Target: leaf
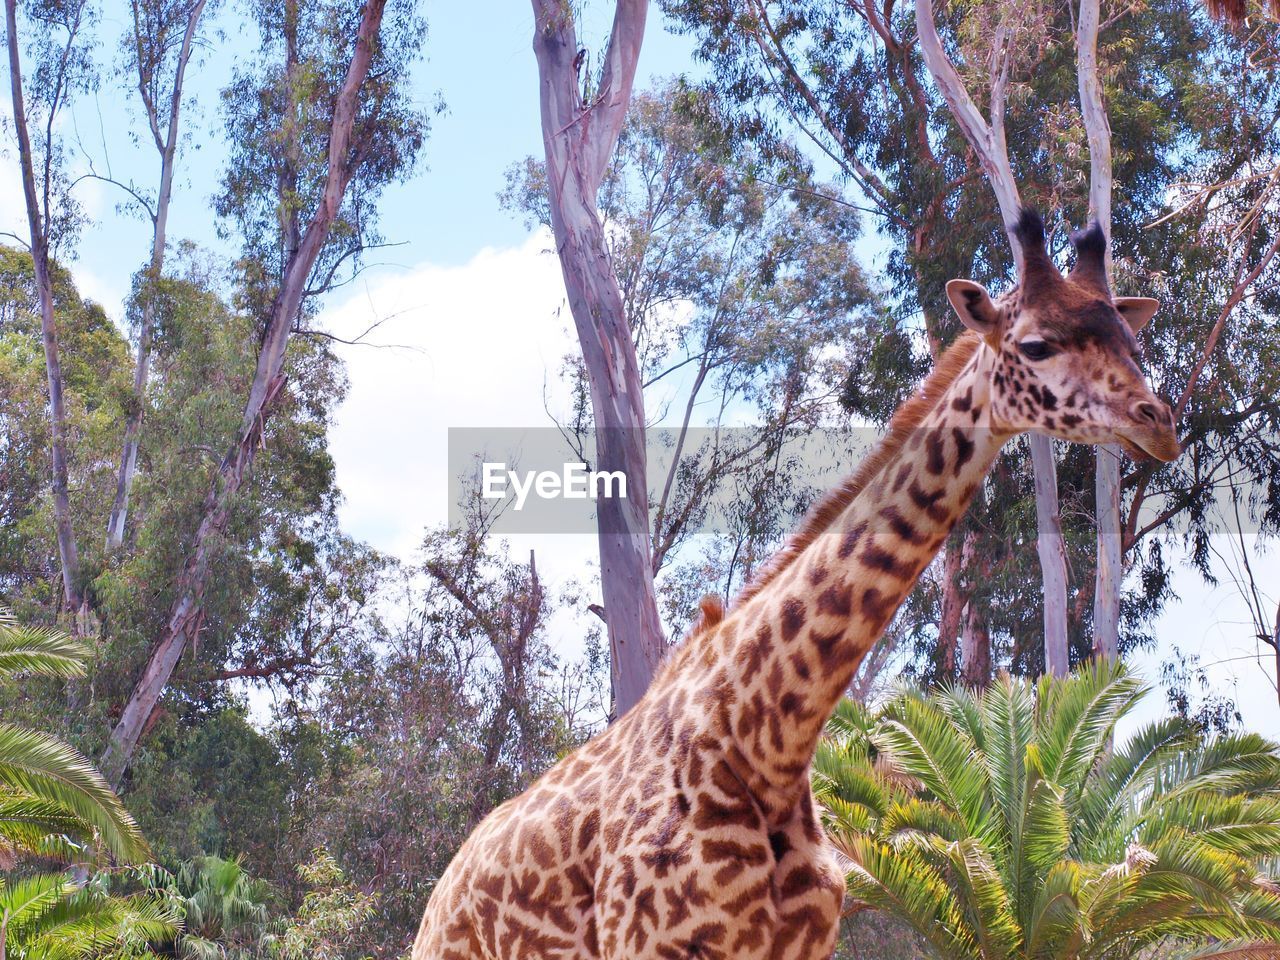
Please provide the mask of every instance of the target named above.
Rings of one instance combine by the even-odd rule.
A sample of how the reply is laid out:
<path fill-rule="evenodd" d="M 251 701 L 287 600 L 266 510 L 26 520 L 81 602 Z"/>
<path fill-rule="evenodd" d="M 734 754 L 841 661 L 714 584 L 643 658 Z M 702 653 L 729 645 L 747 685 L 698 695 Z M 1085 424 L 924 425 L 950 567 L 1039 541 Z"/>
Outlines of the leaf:
<path fill-rule="evenodd" d="M 1112 741 L 1117 722 L 1132 709 L 1146 692 L 1140 681 L 1130 675 L 1121 661 L 1099 657 L 1064 679 L 1042 678 L 1038 686 L 1039 708 L 1036 719 L 1036 739 L 1041 752 L 1045 777 L 1061 788 L 1068 809 L 1074 810 L 1088 778 Z"/>
<path fill-rule="evenodd" d="M 136 825 L 114 793 L 88 760 L 57 739 L 41 733 L 0 723 L 0 783 L 18 793 L 62 808 L 77 818 L 88 828 L 96 831 L 110 852 L 122 860 L 133 861 L 145 859 L 148 854 L 147 845 Z"/>
<path fill-rule="evenodd" d="M 66 678 L 83 675 L 92 650 L 88 645 L 58 630 L 20 625 L 6 609 L 0 607 L 0 675 L 20 674 L 58 678 Z"/>

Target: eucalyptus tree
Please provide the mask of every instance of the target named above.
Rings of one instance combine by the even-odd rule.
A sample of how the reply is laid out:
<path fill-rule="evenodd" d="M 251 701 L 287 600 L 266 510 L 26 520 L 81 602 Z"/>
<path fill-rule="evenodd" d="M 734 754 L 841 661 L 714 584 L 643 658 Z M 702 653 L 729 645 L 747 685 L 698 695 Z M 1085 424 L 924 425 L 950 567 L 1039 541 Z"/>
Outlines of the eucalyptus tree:
<path fill-rule="evenodd" d="M 651 492 L 652 574 L 682 584 L 669 619 L 678 626 L 696 607 L 697 594 L 712 590 L 732 594 L 812 494 L 813 469 L 806 471 L 801 440 L 846 421 L 837 396 L 877 322 L 875 296 L 854 253 L 862 218 L 836 187 L 820 182 L 792 143 L 763 137 L 751 143 L 736 142 L 726 130 L 721 102 L 713 92 L 674 79 L 636 96 L 597 198 L 598 209 L 609 225 L 606 244 L 638 364 L 646 406 L 658 426 L 669 421 L 667 461 Z M 545 166 L 531 159 L 511 169 L 502 202 L 534 223 L 549 224 Z M 693 557 L 693 533 L 726 530 L 711 549 L 715 556 Z M 566 429 L 581 449 L 582 430 L 594 423 L 590 410 L 578 409 Z M 581 379 L 585 371 L 571 363 L 567 375 Z"/>
<path fill-rule="evenodd" d="M 266 4 L 256 9 L 264 46 L 257 69 L 239 74 L 226 96 L 233 154 L 219 209 L 239 226 L 246 242 L 241 298 L 260 326 L 257 366 L 245 400 L 239 430 L 210 481 L 198 526 L 178 576 L 173 606 L 111 737 L 102 765 L 112 778 L 119 779 L 187 644 L 194 642 L 200 629 L 215 540 L 225 534 L 233 505 L 249 476 L 265 426 L 286 391 L 285 361 L 290 339 L 303 326 L 311 299 L 331 288 L 345 265 L 358 265 L 376 219 L 370 208 L 383 188 L 410 170 L 425 136 L 425 117 L 411 103 L 406 85 L 426 30 L 410 6 L 395 6 L 384 27 L 385 0 L 369 0 L 357 11 L 340 4 Z"/>
<path fill-rule="evenodd" d="M 363 926 L 362 950 L 377 955 L 397 956 L 406 949 L 430 888 L 480 817 L 527 787 L 558 758 L 601 729 L 610 707 L 607 646 L 593 623 L 580 656 L 561 654 L 554 642 L 568 610 L 579 605 L 581 588 L 541 575 L 538 557 L 516 557 L 492 532 L 484 501 L 473 499 L 458 527 L 428 530 L 420 545 L 420 562 L 390 571 L 380 584 L 383 614 L 338 648 L 312 684 L 294 689 L 281 712 L 277 738 L 287 769 L 292 827 L 285 842 L 294 863 L 321 846 L 346 867 L 352 885 L 378 898 L 376 914 Z"/>
<path fill-rule="evenodd" d="M 1081 116 L 1087 139 L 1090 161 L 1088 203 L 1090 219 L 1101 227 L 1107 243 L 1104 258 L 1105 275 L 1109 286 L 1112 282 L 1111 215 L 1113 154 L 1110 128 L 1098 60 L 1098 42 L 1101 25 L 1101 0 L 1081 0 L 1076 27 L 1077 69 Z M 1093 610 L 1094 651 L 1096 655 L 1116 657 L 1119 647 L 1120 596 L 1123 575 L 1120 527 L 1120 449 L 1113 444 L 1097 448 L 1095 478 L 1096 483 L 1095 506 L 1097 525 L 1096 571 Z M 1059 675 L 1065 671 L 1068 657 L 1064 648 Z"/>
<path fill-rule="evenodd" d="M 591 407 L 597 429 L 595 459 L 600 470 L 624 473 L 633 489 L 643 487 L 646 468 L 644 397 L 637 358 L 628 328 L 619 284 L 608 258 L 605 228 L 595 203 L 629 107 L 649 4 L 646 0 L 619 0 L 598 77 L 581 76 L 587 53 L 579 46 L 573 9 L 561 0 L 533 0 L 534 27 L 533 46 L 539 77 L 539 99 L 547 177 L 547 207 L 589 385 Z M 654 589 L 647 502 L 638 498 L 607 498 L 600 503 L 597 518 L 604 619 L 608 627 L 617 716 L 641 698 L 661 660 L 666 643 Z"/>
<path fill-rule="evenodd" d="M 69 193 L 63 146 L 57 130 L 62 113 L 75 96 L 92 88 L 96 76 L 91 62 L 91 30 L 96 13 L 89 0 L 38 2 L 24 5 L 27 22 L 34 32 L 27 45 L 34 65 L 24 82 L 17 0 L 6 0 L 5 11 L 13 128 L 17 144 L 23 196 L 28 225 L 28 246 L 34 266 L 49 399 L 51 491 L 65 605 L 81 624 L 87 612 L 77 540 L 73 529 L 69 490 L 67 415 L 50 261 L 53 250 L 72 239 L 79 219 L 79 210 Z"/>
<path fill-rule="evenodd" d="M 1171 306 L 1143 335 L 1156 383 L 1176 401 L 1190 382 L 1189 406 L 1203 411 L 1202 428 L 1189 431 L 1189 459 L 1166 470 L 1139 463 L 1123 469 L 1122 563 L 1135 572 L 1121 601 L 1120 652 L 1149 639 L 1147 624 L 1168 597 L 1167 538 L 1190 527 L 1197 535 L 1213 527 L 1207 507 L 1224 490 L 1226 435 L 1248 451 L 1249 479 L 1260 478 L 1270 456 L 1248 439 L 1267 431 L 1268 346 L 1260 330 L 1274 260 L 1268 258 L 1271 228 L 1236 235 L 1221 206 L 1216 220 L 1198 205 L 1171 219 L 1183 182 L 1223 187 L 1211 193 L 1221 205 L 1233 189 L 1257 201 L 1267 158 L 1274 155 L 1275 89 L 1256 64 L 1270 62 L 1276 26 L 1261 21 L 1244 37 L 1221 30 L 1196 5 L 1173 0 L 1104 12 L 1098 40 L 1098 69 L 1114 141 L 1113 247 L 1118 290 L 1157 295 Z M 744 139 L 762 130 L 797 129 L 860 190 L 861 201 L 889 244 L 888 276 L 896 326 L 847 397 L 853 409 L 875 419 L 896 403 L 894 381 L 912 382 L 934 344 L 950 336 L 940 288 L 950 276 L 973 275 L 998 283 L 1009 249 L 980 167 L 923 64 L 911 5 L 833 4 L 820 0 L 710 4 L 686 0 L 666 4 L 683 28 L 693 33 Z M 1004 21 L 1010 48 L 1004 121 L 1010 163 L 1025 200 L 1078 225 L 1087 220 L 1089 151 L 1079 111 L 1080 86 L 1073 18 L 1060 6 L 939 5 L 938 35 L 980 110 L 989 110 L 990 46 Z M 990 635 L 994 659 L 1031 672 L 1043 669 L 1042 631 L 1034 626 L 1041 592 L 1027 573 L 1027 546 L 1034 538 L 1025 447 L 1008 450 L 943 562 L 959 565 L 967 535 L 977 567 L 966 572 L 936 571 L 921 583 L 926 600 L 910 628 L 929 660 L 919 668 L 926 676 L 955 676 L 956 659 L 949 637 L 969 629 L 963 611 Z M 1067 606 L 1071 662 L 1090 655 L 1096 538 L 1092 456 L 1065 450 L 1058 464 L 1065 545 L 1070 558 Z M 1216 370 L 1224 344 L 1234 350 L 1235 370 L 1221 369 L 1230 397 L 1211 396 L 1206 379 L 1188 380 L 1203 355 Z M 1238 281 L 1248 280 L 1224 324 L 1240 333 L 1202 352 Z M 1216 480 L 1194 466 L 1200 441 L 1215 449 Z M 1066 247 L 1066 232 L 1055 225 L 1052 242 L 1058 252 Z M 1264 520 L 1267 484 L 1254 482 Z M 1230 238 L 1228 258 L 1207 255 Z"/>
<path fill-rule="evenodd" d="M 128 66 L 133 73 L 149 132 L 160 161 L 154 201 L 129 186 L 129 194 L 143 208 L 153 227 L 150 259 L 139 280 L 136 296 L 140 301 L 137 326 L 138 347 L 135 363 L 132 402 L 125 425 L 115 496 L 107 524 L 106 540 L 108 551 L 122 546 L 136 469 L 141 428 L 146 407 L 155 317 L 154 286 L 162 275 L 166 251 L 168 222 L 179 143 L 186 71 L 199 36 L 199 28 L 208 0 L 131 0 L 132 28 L 122 40 Z"/>
<path fill-rule="evenodd" d="M 43 325 L 34 259 L 28 251 L 0 246 L 0 473 L 0 586 L 7 601 L 17 607 L 39 602 L 49 619 L 56 618 L 62 596 L 57 505 L 46 482 L 52 459 L 50 421 L 45 387 L 47 370 L 42 349 Z M 75 455 L 67 463 L 67 488 L 73 533 L 80 539 L 90 535 L 111 503 L 105 494 L 112 479 L 103 465 L 112 459 L 131 372 L 127 345 L 101 307 L 83 299 L 65 268 L 53 262 L 49 277 L 64 382 L 62 435 Z M 95 566 L 89 557 L 81 568 L 82 585 L 91 600 Z"/>

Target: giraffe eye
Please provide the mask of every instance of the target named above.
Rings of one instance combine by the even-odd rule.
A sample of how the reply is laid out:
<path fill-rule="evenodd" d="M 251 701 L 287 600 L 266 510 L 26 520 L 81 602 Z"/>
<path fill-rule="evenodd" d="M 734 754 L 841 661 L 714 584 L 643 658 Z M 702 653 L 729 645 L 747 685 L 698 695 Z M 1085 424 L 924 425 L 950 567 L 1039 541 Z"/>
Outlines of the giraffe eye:
<path fill-rule="evenodd" d="M 1055 349 L 1046 341 L 1037 339 L 1028 339 L 1018 343 L 1018 349 L 1027 358 L 1034 361 L 1046 359 L 1054 353 Z"/>

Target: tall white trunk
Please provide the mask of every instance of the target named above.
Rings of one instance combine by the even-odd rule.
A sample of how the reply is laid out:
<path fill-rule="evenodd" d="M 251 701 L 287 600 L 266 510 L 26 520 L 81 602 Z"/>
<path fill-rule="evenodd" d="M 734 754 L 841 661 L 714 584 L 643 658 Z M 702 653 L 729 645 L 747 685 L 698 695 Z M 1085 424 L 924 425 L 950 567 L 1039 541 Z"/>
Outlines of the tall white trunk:
<path fill-rule="evenodd" d="M 1081 0 L 1077 30 L 1078 80 L 1081 110 L 1090 152 L 1090 178 L 1089 197 L 1090 215 L 1102 228 L 1107 238 L 1105 261 L 1108 283 L 1111 278 L 1111 210 L 1112 174 L 1111 133 L 1098 70 L 1097 45 L 1100 22 L 1100 0 Z M 1096 449 L 1095 502 L 1097 521 L 1097 555 L 1093 619 L 1095 656 L 1117 657 L 1121 581 L 1123 577 L 1120 507 L 1120 449 L 1113 444 Z"/>
<path fill-rule="evenodd" d="M 139 437 L 145 410 L 145 394 L 148 380 L 155 311 L 154 285 L 160 280 L 164 261 L 168 217 L 170 205 L 185 71 L 189 60 L 196 31 L 206 0 L 197 0 L 189 15 L 177 63 L 171 95 L 167 130 L 161 139 L 155 106 L 144 95 L 143 99 L 161 161 L 160 181 L 153 221 L 153 242 L 143 296 L 139 334 L 139 346 L 133 386 L 133 407 L 126 424 L 114 503 L 108 520 L 106 543 L 108 550 L 118 548 L 123 541 L 139 446 Z M 135 3 L 135 30 L 137 25 L 138 10 Z M 140 76 L 139 87 L 144 86 Z"/>
<path fill-rule="evenodd" d="M 1008 74 L 1010 37 L 1002 26 L 994 39 L 996 54 L 992 59 L 990 109 L 990 123 L 973 102 L 953 64 L 949 60 L 938 36 L 931 0 L 915 0 L 917 29 L 922 57 L 958 125 L 975 152 L 997 198 L 1009 241 L 1021 268 L 1022 249 L 1011 227 L 1017 222 L 1021 201 L 1008 156 L 1004 119 Z M 1067 617 L 1067 561 L 1059 508 L 1056 467 L 1050 438 L 1034 432 L 1028 438 L 1033 465 L 1035 498 L 1038 525 L 1037 546 L 1043 584 L 1046 661 L 1051 653 L 1065 661 L 1068 644 Z"/>
<path fill-rule="evenodd" d="M 50 271 L 46 211 L 41 207 L 35 183 L 32 148 L 26 118 L 16 20 L 16 0 L 5 0 L 6 26 L 14 127 L 17 140 L 24 198 L 28 221 L 48 385 L 52 476 L 51 492 L 65 603 L 80 624 L 85 599 L 78 583 L 79 555 L 71 521 L 66 440 L 66 409 Z"/>
<path fill-rule="evenodd" d="M 620 716 L 644 694 L 666 646 L 654 588 L 647 495 L 644 403 L 638 360 L 595 200 L 628 110 L 647 12 L 646 0 L 618 1 L 600 84 L 592 102 L 584 103 L 580 92 L 578 44 L 570 7 L 561 0 L 533 0 L 535 23 L 534 50 L 539 69 L 541 114 L 552 225 L 569 302 L 588 375 L 596 433 L 598 470 L 624 471 L 632 497 L 603 499 L 597 508 L 602 590 L 611 651 L 615 717 Z"/>

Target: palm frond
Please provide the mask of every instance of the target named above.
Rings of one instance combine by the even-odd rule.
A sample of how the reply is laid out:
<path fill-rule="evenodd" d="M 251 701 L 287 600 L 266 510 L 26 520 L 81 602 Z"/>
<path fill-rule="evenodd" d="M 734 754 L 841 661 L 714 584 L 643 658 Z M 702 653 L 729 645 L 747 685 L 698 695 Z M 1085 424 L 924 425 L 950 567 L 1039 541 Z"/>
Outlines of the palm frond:
<path fill-rule="evenodd" d="M 1105 760 L 1077 806 L 1073 838 L 1078 856 L 1088 860 L 1108 861 L 1121 855 L 1128 840 L 1126 832 L 1114 829 L 1127 810 L 1136 809 L 1138 799 L 1148 792 L 1159 768 L 1178 753 L 1192 748 L 1195 741 L 1195 731 L 1180 718 L 1168 718 L 1143 727 Z"/>
<path fill-rule="evenodd" d="M 25 956 L 50 960 L 76 960 L 99 957 L 106 952 L 123 948 L 133 951 L 172 940 L 182 927 L 181 915 L 167 898 L 146 894 L 124 897 L 106 895 L 95 889 L 85 888 L 65 897 L 39 918 L 39 922 L 19 932 Z"/>
<path fill-rule="evenodd" d="M 1021 944 L 1021 928 L 1002 878 L 987 850 L 973 837 L 946 845 L 953 873 L 962 892 L 962 897 L 982 958 L 1011 958 Z"/>
<path fill-rule="evenodd" d="M 998 678 L 984 693 L 981 704 L 983 726 L 987 731 L 986 767 L 990 778 L 990 789 L 1003 816 L 1005 833 L 1010 836 L 1020 836 L 1026 784 L 1025 758 L 1034 733 L 1033 723 L 1035 708 L 1034 692 L 1027 682 L 1014 679 L 1006 674 Z"/>
<path fill-rule="evenodd" d="M 966 732 L 951 721 L 936 702 L 913 693 L 900 695 L 888 703 L 872 735 L 873 744 L 899 769 L 918 780 L 940 800 L 950 806 L 963 817 L 971 833 L 980 833 L 985 817 L 982 796 L 986 772 L 976 745 Z"/>
<path fill-rule="evenodd" d="M 1066 680 L 1046 679 L 1036 686 L 1003 676 L 979 696 L 960 689 L 926 695 L 904 692 L 886 704 L 869 728 L 862 712 L 820 749 L 813 782 L 832 841 L 847 857 L 848 892 L 862 905 L 892 913 L 914 929 L 934 955 L 952 960 L 1145 960 L 1174 951 L 1247 960 L 1280 938 L 1280 747 L 1252 734 L 1205 739 L 1176 719 L 1145 726 L 1126 744 L 1110 749 L 1117 721 L 1133 708 L 1143 686 L 1116 663 L 1092 665 Z"/>
<path fill-rule="evenodd" d="M 66 678 L 83 675 L 86 663 L 93 652 L 88 645 L 56 629 L 22 625 L 15 621 L 7 610 L 0 608 L 0 676 L 20 674 L 58 678 Z"/>
<path fill-rule="evenodd" d="M 1116 723 L 1134 707 L 1146 692 L 1144 685 L 1129 673 L 1121 661 L 1098 657 L 1065 679 L 1042 678 L 1038 686 L 1037 741 L 1040 747 L 1046 777 L 1061 788 L 1069 809 L 1074 809 L 1085 782 L 1113 740 Z"/>
<path fill-rule="evenodd" d="M 95 830 L 109 851 L 122 861 L 144 860 L 148 852 L 147 845 L 136 825 L 112 790 L 88 760 L 57 739 L 36 731 L 0 723 L 0 784 L 20 794 L 61 807 Z"/>
<path fill-rule="evenodd" d="M 1280 960 L 1280 945 L 1235 942 L 1233 943 L 1219 943 L 1170 954 L 1170 960 Z"/>
<path fill-rule="evenodd" d="M 1064 860 L 1051 867 L 1037 891 L 1024 927 L 1024 956 L 1032 960 L 1068 960 L 1076 955 L 1090 935 L 1088 919 L 1080 905 L 1080 892 L 1087 874 L 1080 864 L 1070 860 Z"/>
<path fill-rule="evenodd" d="M 854 839 L 848 850 L 852 863 L 847 878 L 847 889 L 851 899 L 890 912 L 905 922 L 942 957 L 952 960 L 981 960 L 977 946 L 965 924 L 955 897 L 939 871 L 933 867 L 916 851 L 896 849 L 867 837 Z"/>
<path fill-rule="evenodd" d="M 47 914 L 63 899 L 75 893 L 77 886 L 72 876 L 61 874 L 39 874 L 31 876 L 12 879 L 0 886 L 0 913 L 6 917 L 6 926 L 18 927 L 30 923 Z"/>

